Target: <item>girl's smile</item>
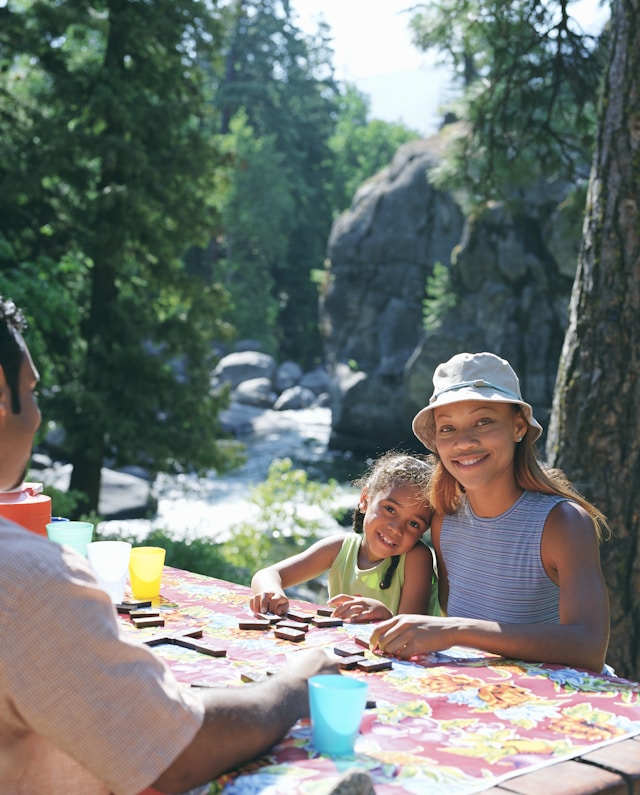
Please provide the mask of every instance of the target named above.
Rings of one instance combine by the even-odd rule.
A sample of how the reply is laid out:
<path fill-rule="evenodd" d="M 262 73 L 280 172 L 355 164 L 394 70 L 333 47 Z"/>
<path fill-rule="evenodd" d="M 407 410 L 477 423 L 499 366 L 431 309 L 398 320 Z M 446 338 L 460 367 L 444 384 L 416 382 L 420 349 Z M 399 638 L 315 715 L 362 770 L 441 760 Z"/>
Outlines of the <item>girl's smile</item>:
<path fill-rule="evenodd" d="M 418 540 L 428 528 L 431 520 L 431 510 L 426 501 L 425 497 L 417 487 L 406 483 L 379 490 L 370 500 L 365 489 L 361 496 L 360 510 L 365 513 L 363 525 L 364 539 L 358 564 L 363 568 L 371 567 L 382 559 L 395 555 L 401 555 L 413 548 Z"/>

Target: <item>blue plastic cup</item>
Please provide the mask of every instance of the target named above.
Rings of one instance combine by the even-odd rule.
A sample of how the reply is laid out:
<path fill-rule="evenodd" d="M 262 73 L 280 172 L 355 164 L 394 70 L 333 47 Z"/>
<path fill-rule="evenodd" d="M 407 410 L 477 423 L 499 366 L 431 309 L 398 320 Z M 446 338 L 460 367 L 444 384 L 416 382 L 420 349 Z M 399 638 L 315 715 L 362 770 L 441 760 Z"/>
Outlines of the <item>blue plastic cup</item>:
<path fill-rule="evenodd" d="M 368 684 L 362 680 L 339 674 L 322 674 L 310 678 L 308 684 L 313 746 L 321 753 L 333 756 L 353 756 L 356 739 L 366 705 Z"/>

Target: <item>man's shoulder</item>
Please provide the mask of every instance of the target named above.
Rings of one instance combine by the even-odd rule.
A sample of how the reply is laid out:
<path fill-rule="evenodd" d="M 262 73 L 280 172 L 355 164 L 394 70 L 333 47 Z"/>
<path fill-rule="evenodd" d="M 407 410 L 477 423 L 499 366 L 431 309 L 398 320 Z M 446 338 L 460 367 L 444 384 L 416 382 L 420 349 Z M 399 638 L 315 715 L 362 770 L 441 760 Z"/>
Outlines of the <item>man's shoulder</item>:
<path fill-rule="evenodd" d="M 88 568 L 86 560 L 69 549 L 51 541 L 46 537 L 33 532 L 0 516 L 0 547 L 2 558 L 2 566 L 0 566 L 0 589 L 10 585 L 15 589 L 25 585 L 32 591 L 36 587 L 35 583 L 61 579 L 73 573 L 83 576 Z"/>
<path fill-rule="evenodd" d="M 3 562 L 26 555 L 37 554 L 38 551 L 45 554 L 51 543 L 47 538 L 24 528 L 0 515 L 0 543 L 2 551 Z"/>

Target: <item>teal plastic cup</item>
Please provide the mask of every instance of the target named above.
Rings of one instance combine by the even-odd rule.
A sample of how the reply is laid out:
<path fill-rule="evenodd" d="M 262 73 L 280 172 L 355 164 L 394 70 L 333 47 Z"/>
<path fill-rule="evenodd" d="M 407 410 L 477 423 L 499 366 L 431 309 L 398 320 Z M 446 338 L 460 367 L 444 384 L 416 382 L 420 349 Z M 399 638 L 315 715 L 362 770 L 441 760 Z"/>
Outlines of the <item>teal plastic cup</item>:
<path fill-rule="evenodd" d="M 312 744 L 320 753 L 332 756 L 353 756 L 355 741 L 358 734 L 367 699 L 367 683 L 362 680 L 339 674 L 321 674 L 310 678 L 308 683 L 310 714 L 312 729 Z"/>
<path fill-rule="evenodd" d="M 46 524 L 47 534 L 50 540 L 60 544 L 69 546 L 73 548 L 82 555 L 87 557 L 87 544 L 91 542 L 93 537 L 94 525 L 88 522 L 74 521 L 54 521 Z"/>

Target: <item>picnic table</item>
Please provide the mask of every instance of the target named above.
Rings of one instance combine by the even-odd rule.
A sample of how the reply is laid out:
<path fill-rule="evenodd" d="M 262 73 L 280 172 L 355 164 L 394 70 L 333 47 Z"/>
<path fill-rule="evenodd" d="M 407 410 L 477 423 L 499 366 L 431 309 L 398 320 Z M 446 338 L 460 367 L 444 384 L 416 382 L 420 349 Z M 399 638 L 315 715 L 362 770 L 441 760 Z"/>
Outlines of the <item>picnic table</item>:
<path fill-rule="evenodd" d="M 312 745 L 309 720 L 298 721 L 278 744 L 260 758 L 211 782 L 210 792 L 223 795 L 326 793 L 346 770 L 355 767 L 369 772 L 377 795 L 466 795 L 482 792 L 504 795 L 508 792 L 628 795 L 640 792 L 640 684 L 631 681 L 572 668 L 508 659 L 457 646 L 442 653 L 420 656 L 407 661 L 391 660 L 388 670 L 368 672 L 355 668 L 342 673 L 367 680 L 370 706 L 365 712 L 353 758 L 334 759 L 318 754 Z M 147 642 L 165 659 L 184 687 L 248 687 L 284 664 L 287 656 L 314 645 L 331 650 L 366 641 L 372 625 L 309 626 L 303 640 L 292 641 L 276 637 L 274 629 L 239 629 L 239 623 L 252 618 L 247 587 L 165 566 L 160 597 L 153 604 L 164 621 L 163 627 L 136 628 L 126 614 L 119 616 L 124 628 L 142 642 Z M 292 599 L 291 610 L 311 618 L 320 606 Z M 196 630 L 196 648 L 174 642 L 175 637 L 188 637 Z M 367 649 L 364 658 L 375 658 Z"/>

